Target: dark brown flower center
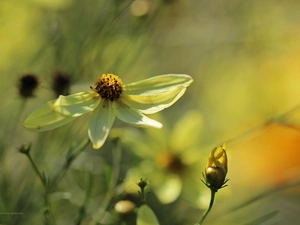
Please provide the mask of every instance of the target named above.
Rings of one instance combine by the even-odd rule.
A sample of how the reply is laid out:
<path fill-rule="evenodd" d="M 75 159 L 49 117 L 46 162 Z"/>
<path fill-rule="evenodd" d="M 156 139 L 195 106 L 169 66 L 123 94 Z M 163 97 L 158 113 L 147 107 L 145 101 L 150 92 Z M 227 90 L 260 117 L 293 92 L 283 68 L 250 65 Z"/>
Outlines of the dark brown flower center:
<path fill-rule="evenodd" d="M 91 89 L 98 93 L 101 97 L 113 101 L 119 98 L 121 95 L 123 91 L 123 84 L 120 78 L 117 76 L 113 74 L 103 74 L 102 77 L 98 78 L 96 82 L 95 83 L 95 88 L 91 87 Z"/>

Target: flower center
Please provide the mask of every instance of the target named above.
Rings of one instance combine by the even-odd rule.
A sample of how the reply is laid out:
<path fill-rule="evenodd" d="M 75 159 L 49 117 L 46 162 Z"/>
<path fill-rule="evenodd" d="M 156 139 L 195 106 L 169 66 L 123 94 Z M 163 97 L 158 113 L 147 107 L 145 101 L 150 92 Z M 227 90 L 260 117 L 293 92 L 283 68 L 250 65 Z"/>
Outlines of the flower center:
<path fill-rule="evenodd" d="M 177 174 L 182 174 L 184 171 L 186 167 L 186 165 L 185 165 L 180 157 L 180 156 L 174 154 L 169 152 L 165 152 L 165 153 L 160 154 L 157 159 L 157 161 L 160 167 L 167 170 L 168 171 Z"/>
<path fill-rule="evenodd" d="M 91 87 L 91 89 L 98 93 L 102 98 L 105 98 L 110 100 L 113 101 L 119 98 L 121 95 L 123 91 L 123 85 L 121 79 L 117 76 L 113 74 L 103 74 L 102 77 L 98 78 L 94 85 L 95 85 L 95 88 Z"/>

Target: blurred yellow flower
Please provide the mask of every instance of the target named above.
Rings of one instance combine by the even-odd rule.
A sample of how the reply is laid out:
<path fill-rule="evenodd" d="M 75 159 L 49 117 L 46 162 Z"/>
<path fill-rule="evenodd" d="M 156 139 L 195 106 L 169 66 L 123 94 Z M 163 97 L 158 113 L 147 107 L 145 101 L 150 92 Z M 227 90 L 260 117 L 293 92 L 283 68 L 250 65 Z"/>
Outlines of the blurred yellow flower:
<path fill-rule="evenodd" d="M 228 163 L 226 151 L 226 145 L 224 144 L 218 148 L 217 147 L 212 150 L 209 156 L 207 166 L 206 164 L 205 173 L 205 182 L 206 186 L 210 188 L 216 192 L 216 191 L 224 186 L 228 180 L 226 177 L 228 170 Z"/>
<path fill-rule="evenodd" d="M 146 116 L 143 114 L 150 114 L 158 112 L 172 105 L 185 93 L 186 89 L 194 80 L 189 76 L 181 74 L 175 74 L 161 75 L 126 85 L 124 85 L 118 76 L 111 74 L 103 74 L 95 83 L 95 87 L 91 87 L 91 91 L 78 93 L 67 96 L 60 95 L 58 99 L 50 101 L 33 111 L 23 123 L 24 127 L 32 131 L 48 131 L 59 127 L 71 121 L 77 117 L 87 113 L 91 113 L 88 126 L 88 134 L 94 148 L 97 149 L 103 145 L 108 135 L 114 121 L 115 117 L 127 123 L 142 126 L 146 126 L 158 128 L 162 127 L 161 123 Z"/>
<path fill-rule="evenodd" d="M 186 199 L 194 203 L 198 200 L 196 195 L 200 193 L 202 185 L 200 181 L 201 161 L 203 158 L 200 151 L 196 147 L 201 135 L 202 121 L 202 115 L 197 111 L 190 111 L 178 120 L 172 128 L 168 129 L 158 130 L 148 129 L 146 135 L 133 131 L 119 132 L 126 146 L 138 156 L 142 159 L 140 163 L 138 163 L 136 167 L 129 169 L 124 181 L 124 187 L 127 192 L 133 193 L 137 192 L 135 182 L 142 177 L 148 178 L 149 186 L 162 203 L 170 203 L 174 201 L 181 195 Z M 134 140 L 140 140 L 138 143 Z"/>

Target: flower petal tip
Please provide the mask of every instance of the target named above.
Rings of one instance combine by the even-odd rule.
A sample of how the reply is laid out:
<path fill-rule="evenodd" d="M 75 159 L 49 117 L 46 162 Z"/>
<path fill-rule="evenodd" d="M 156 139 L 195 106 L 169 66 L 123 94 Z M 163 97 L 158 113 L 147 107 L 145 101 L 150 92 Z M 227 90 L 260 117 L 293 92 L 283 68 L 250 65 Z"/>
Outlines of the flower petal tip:
<path fill-rule="evenodd" d="M 96 150 L 100 149 L 102 146 L 102 145 L 93 144 L 93 148 Z"/>

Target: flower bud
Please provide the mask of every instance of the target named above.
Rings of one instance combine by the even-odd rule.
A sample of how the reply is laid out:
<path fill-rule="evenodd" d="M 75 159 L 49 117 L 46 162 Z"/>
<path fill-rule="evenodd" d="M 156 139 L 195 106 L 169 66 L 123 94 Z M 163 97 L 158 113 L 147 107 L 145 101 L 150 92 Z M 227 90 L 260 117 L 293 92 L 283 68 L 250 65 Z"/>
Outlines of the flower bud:
<path fill-rule="evenodd" d="M 225 149 L 226 149 L 226 145 L 224 144 L 218 148 L 214 148 L 211 152 L 208 159 L 208 162 L 205 169 L 205 182 L 206 186 L 210 188 L 216 192 L 219 189 L 226 186 L 224 186 L 228 180 L 226 177 L 228 170 L 227 162 L 228 163 L 226 152 Z"/>
<path fill-rule="evenodd" d="M 130 10 L 133 16 L 140 17 L 144 17 L 148 15 L 151 11 L 150 2 L 146 0 L 136 0 L 134 1 L 133 1 L 130 7 Z"/>
<path fill-rule="evenodd" d="M 132 202 L 128 200 L 120 200 L 122 201 L 117 202 L 114 207 L 115 211 L 121 216 L 126 216 L 134 213 L 135 211 L 136 205 Z"/>
<path fill-rule="evenodd" d="M 147 179 L 145 179 L 141 178 L 138 182 L 137 184 L 143 191 L 144 189 L 148 184 L 148 183 Z"/>
<path fill-rule="evenodd" d="M 18 147 L 19 152 L 25 154 L 29 154 L 31 148 L 31 144 L 23 144 L 19 149 Z"/>

